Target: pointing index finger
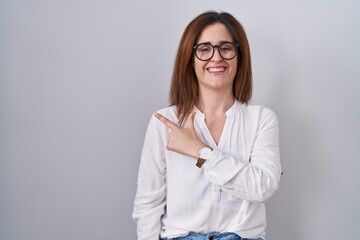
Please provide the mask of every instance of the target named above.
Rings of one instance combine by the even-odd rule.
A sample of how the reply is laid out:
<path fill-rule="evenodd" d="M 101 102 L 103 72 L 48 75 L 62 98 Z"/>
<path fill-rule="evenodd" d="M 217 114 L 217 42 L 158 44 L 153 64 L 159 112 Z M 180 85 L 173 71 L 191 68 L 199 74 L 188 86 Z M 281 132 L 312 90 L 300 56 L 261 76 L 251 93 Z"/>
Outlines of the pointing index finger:
<path fill-rule="evenodd" d="M 176 129 L 177 127 L 178 129 L 178 125 L 173 122 L 167 118 L 162 115 L 158 113 L 156 113 L 154 114 L 156 118 L 157 118 L 168 127 L 172 130 Z"/>

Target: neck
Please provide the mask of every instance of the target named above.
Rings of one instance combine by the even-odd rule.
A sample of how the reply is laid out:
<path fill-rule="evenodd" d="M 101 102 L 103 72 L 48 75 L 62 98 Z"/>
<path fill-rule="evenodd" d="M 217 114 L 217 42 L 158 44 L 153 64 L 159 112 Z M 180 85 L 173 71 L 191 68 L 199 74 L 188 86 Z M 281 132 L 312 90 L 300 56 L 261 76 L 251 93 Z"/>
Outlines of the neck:
<path fill-rule="evenodd" d="M 198 108 L 206 115 L 218 115 L 225 114 L 228 109 L 233 105 L 235 99 L 232 93 L 233 92 L 227 92 L 227 93 L 215 91 L 203 93 L 205 92 L 201 91 L 200 92 L 199 97 L 199 101 L 197 105 Z"/>

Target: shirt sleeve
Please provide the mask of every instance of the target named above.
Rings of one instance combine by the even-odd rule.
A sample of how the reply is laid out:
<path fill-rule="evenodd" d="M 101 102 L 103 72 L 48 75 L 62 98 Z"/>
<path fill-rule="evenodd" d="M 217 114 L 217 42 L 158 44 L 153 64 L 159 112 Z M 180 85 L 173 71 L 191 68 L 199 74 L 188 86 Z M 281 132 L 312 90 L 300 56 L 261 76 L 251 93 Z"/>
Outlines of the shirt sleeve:
<path fill-rule="evenodd" d="M 166 202 L 166 185 L 165 176 L 166 166 L 164 156 L 164 145 L 161 139 L 160 129 L 155 118 L 152 117 L 148 126 L 141 157 L 140 165 L 138 175 L 138 183 L 136 195 L 134 203 L 133 219 L 137 225 L 137 232 L 138 240 L 158 240 L 160 235 L 161 227 L 161 216 L 164 214 Z"/>
<path fill-rule="evenodd" d="M 211 158 L 203 165 L 205 175 L 210 181 L 221 189 L 239 198 L 253 202 L 264 202 L 278 189 L 281 173 L 281 169 L 279 149 L 279 130 L 277 117 L 274 112 L 267 108 L 263 108 L 260 114 L 259 120 L 254 142 L 251 151 L 249 159 L 236 159 L 229 155 L 221 152 L 215 148 Z"/>

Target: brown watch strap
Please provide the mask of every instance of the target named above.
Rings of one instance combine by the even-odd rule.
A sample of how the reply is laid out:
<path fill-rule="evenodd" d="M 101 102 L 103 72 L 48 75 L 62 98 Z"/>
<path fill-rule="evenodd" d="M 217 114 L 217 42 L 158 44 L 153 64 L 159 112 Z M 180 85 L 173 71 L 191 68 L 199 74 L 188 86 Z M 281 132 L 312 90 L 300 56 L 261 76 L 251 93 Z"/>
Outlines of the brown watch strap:
<path fill-rule="evenodd" d="M 199 157 L 198 156 L 196 166 L 199 168 L 201 168 L 203 164 L 204 164 L 206 160 Z"/>

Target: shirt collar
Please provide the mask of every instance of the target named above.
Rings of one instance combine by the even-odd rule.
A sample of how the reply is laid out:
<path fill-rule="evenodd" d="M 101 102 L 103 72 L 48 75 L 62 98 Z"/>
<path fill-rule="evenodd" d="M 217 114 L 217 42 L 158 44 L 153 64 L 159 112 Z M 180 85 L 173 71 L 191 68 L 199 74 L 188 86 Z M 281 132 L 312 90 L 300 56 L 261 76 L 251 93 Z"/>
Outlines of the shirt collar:
<path fill-rule="evenodd" d="M 233 104 L 226 112 L 226 116 L 229 117 L 230 117 L 237 113 L 241 105 L 241 103 L 237 100 L 235 100 Z M 194 110 L 193 110 L 196 114 L 196 116 L 198 116 L 202 118 L 205 118 L 205 114 L 199 109 L 195 106 L 194 105 Z"/>

